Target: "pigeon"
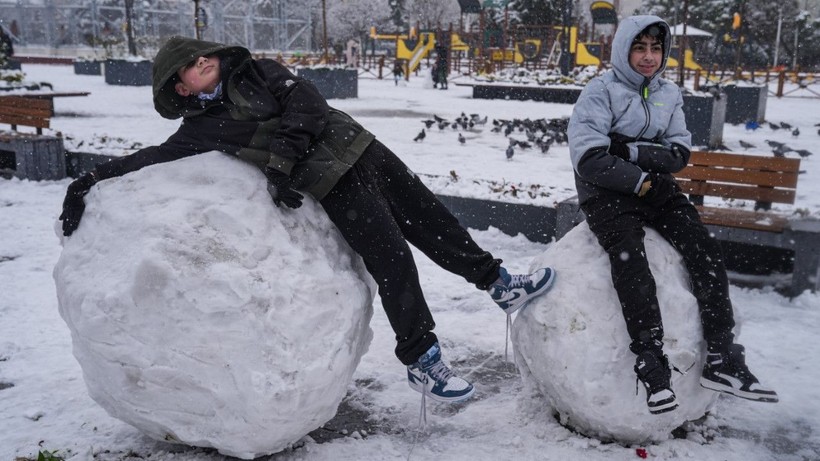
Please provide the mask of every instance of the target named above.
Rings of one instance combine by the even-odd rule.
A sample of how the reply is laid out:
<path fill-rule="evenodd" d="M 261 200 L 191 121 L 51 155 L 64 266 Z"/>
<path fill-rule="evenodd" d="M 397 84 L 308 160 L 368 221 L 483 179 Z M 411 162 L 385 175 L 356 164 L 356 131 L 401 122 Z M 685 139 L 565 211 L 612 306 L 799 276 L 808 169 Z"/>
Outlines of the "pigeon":
<path fill-rule="evenodd" d="M 512 133 L 513 129 L 513 125 L 509 124 L 505 127 L 504 134 L 506 136 L 507 136 Z"/>
<path fill-rule="evenodd" d="M 773 123 L 769 122 L 769 124 L 768 124 L 771 129 L 777 131 L 775 130 L 779 130 L 781 128 L 780 126 Z"/>
<path fill-rule="evenodd" d="M 785 144 L 775 141 L 767 140 L 765 141 L 770 147 L 774 148 L 778 148 L 783 146 Z"/>
<path fill-rule="evenodd" d="M 508 147 L 506 150 L 506 156 L 507 160 L 511 160 L 514 154 L 514 148 L 512 144 L 508 146 Z"/>
<path fill-rule="evenodd" d="M 479 125 L 483 125 L 487 123 L 488 118 L 489 117 L 485 115 L 483 119 L 481 118 L 477 118 L 474 120 L 475 124 Z"/>
<path fill-rule="evenodd" d="M 774 148 L 773 152 L 776 157 L 784 157 L 786 153 L 791 151 L 794 150 L 784 144 L 781 144 L 781 145 Z"/>
<path fill-rule="evenodd" d="M 779 124 L 781 128 L 786 129 L 791 129 L 792 127 L 791 125 L 785 122 L 780 122 Z"/>
<path fill-rule="evenodd" d="M 796 137 L 799 136 L 800 133 L 799 128 L 796 127 L 792 132 L 792 136 Z"/>
<path fill-rule="evenodd" d="M 753 144 L 749 143 L 742 140 L 739 141 L 739 142 L 742 148 L 746 149 L 757 147 Z"/>
<path fill-rule="evenodd" d="M 447 120 L 438 116 L 434 114 L 433 117 L 436 122 L 441 123 L 447 123 Z"/>
<path fill-rule="evenodd" d="M 811 155 L 813 155 L 813 153 L 807 150 L 803 149 L 793 151 L 795 152 L 801 157 L 805 158 Z"/>
<path fill-rule="evenodd" d="M 425 129 L 422 129 L 420 133 L 412 140 L 417 141 L 422 141 L 425 137 L 426 136 Z"/>
<path fill-rule="evenodd" d="M 436 121 L 434 120 L 422 120 L 422 124 L 423 122 L 428 130 L 432 125 L 436 123 Z"/>
<path fill-rule="evenodd" d="M 458 140 L 462 145 L 466 143 L 466 139 L 460 132 L 458 135 Z"/>

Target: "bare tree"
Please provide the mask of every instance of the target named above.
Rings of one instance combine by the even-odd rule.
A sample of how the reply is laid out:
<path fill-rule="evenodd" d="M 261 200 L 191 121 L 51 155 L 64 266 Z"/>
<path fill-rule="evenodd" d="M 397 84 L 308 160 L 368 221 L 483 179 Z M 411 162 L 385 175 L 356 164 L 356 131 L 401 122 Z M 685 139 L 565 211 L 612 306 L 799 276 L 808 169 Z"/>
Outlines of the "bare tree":
<path fill-rule="evenodd" d="M 445 29 L 449 23 L 458 23 L 460 11 L 459 10 L 458 2 L 454 1 L 428 0 L 407 0 L 405 6 L 407 13 L 408 22 L 413 26 L 417 24 L 424 29 L 432 29 L 440 26 Z"/>
<path fill-rule="evenodd" d="M 380 29 L 391 27 L 390 8 L 387 0 L 327 0 L 327 29 L 328 37 L 338 44 L 350 39 L 357 39 L 364 44 L 372 26 Z"/>

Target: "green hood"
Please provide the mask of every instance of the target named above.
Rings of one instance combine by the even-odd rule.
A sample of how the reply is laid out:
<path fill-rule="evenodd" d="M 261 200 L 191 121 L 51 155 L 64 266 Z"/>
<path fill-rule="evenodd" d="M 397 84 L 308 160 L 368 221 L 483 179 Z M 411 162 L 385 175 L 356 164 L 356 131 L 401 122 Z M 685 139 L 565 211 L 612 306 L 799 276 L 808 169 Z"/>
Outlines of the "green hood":
<path fill-rule="evenodd" d="M 153 62 L 152 77 L 152 83 L 154 107 L 161 116 L 168 119 L 176 119 L 186 115 L 190 107 L 186 102 L 190 97 L 186 98 L 179 95 L 174 91 L 172 79 L 180 68 L 197 58 L 203 56 L 218 54 L 223 60 L 227 58 L 237 58 L 241 60 L 250 57 L 250 52 L 246 48 L 199 40 L 191 38 L 175 36 L 169 39 L 158 52 Z M 226 76 L 222 75 L 223 81 Z"/>

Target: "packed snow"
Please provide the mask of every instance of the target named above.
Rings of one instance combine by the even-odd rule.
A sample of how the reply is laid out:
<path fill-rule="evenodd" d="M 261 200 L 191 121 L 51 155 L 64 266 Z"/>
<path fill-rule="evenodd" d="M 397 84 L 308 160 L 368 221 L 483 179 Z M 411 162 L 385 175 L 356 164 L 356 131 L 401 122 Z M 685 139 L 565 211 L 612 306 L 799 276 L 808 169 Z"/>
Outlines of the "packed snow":
<path fill-rule="evenodd" d="M 255 167 L 222 153 L 214 152 L 148 168 L 100 183 L 85 197 L 87 206 L 81 227 L 70 237 L 62 238 L 64 249 L 54 271 L 60 313 L 72 333 L 74 354 L 80 364 L 91 397 L 113 416 L 131 424 L 157 440 L 216 448 L 222 453 L 249 459 L 280 451 L 334 417 L 353 374 L 373 335 L 369 327 L 376 284 L 316 201 L 308 197 L 297 214 L 272 207 L 265 176 Z"/>
<path fill-rule="evenodd" d="M 477 397 L 461 405 L 428 403 L 427 425 L 419 425 L 420 395 L 408 388 L 405 370 L 393 355 L 394 336 L 377 297 L 373 304 L 372 341 L 347 386 L 338 417 L 282 453 L 262 458 L 279 460 L 492 459 L 553 459 L 632 460 L 644 453 L 648 459 L 690 459 L 806 461 L 820 459 L 820 396 L 816 333 L 820 328 L 820 294 L 806 293 L 789 300 L 769 288 L 751 289 L 732 286 L 731 293 L 751 369 L 779 393 L 780 403 L 766 404 L 720 396 L 707 418 L 686 424 L 665 441 L 636 445 L 603 442 L 562 426 L 550 402 L 525 390 L 505 340 L 505 317 L 484 294 L 416 252 L 421 281 L 436 321 L 445 360 L 476 385 Z M 89 397 L 81 368 L 72 353 L 70 330 L 59 314 L 53 271 L 62 250 L 53 230 L 69 180 L 40 182 L 0 179 L 0 325 L 0 459 L 33 458 L 43 449 L 77 461 L 140 459 L 167 461 L 214 461 L 226 458 L 212 449 L 158 443 L 134 427 L 111 417 Z M 467 141 L 461 145 L 456 131 L 432 129 L 422 143 L 412 140 L 434 114 L 454 120 L 462 112 L 503 119 L 569 117 L 572 105 L 471 99 L 471 88 L 457 85 L 465 79 L 453 78 L 447 91 L 427 89 L 426 72 L 396 87 L 391 79 L 377 80 L 368 72 L 359 78 L 359 99 L 330 101 L 332 105 L 353 115 L 392 149 L 439 193 L 549 205 L 574 195 L 571 165 L 566 145 L 554 145 L 548 154 L 521 149 L 509 162 L 505 156 L 508 139 L 486 128 L 463 133 Z M 90 97 L 56 98 L 52 128 L 64 135 L 70 150 L 123 155 L 138 147 L 161 142 L 176 129 L 177 122 L 161 119 L 152 108 L 150 87 L 109 87 L 100 76 L 75 76 L 69 66 L 22 65 L 31 81 L 53 81 L 55 91 L 91 91 Z M 750 132 L 742 126 L 725 125 L 724 144 L 734 151 L 770 154 L 766 140 L 784 142 L 795 149 L 817 151 L 818 98 L 778 98 L 768 97 L 766 119 L 800 127 L 800 137 L 765 126 Z M 510 270 L 524 271 L 551 247 L 494 230 L 472 232 L 479 244 L 504 260 Z M 782 210 L 820 217 L 820 172 L 817 156 L 804 157 L 796 205 Z M 591 298 L 591 288 L 611 285 L 610 278 L 592 269 L 574 290 L 578 298 Z M 582 254 L 563 253 L 561 264 L 586 269 L 590 263 Z M 635 401 L 634 388 L 611 390 L 613 399 Z M 570 358 L 584 364 L 589 359 L 586 349 L 578 349 Z M 599 380 L 602 370 L 591 366 L 583 381 Z M 512 193 L 512 186 L 527 192 L 534 185 L 538 193 Z M 741 139 L 757 146 L 746 150 L 738 144 Z"/>
<path fill-rule="evenodd" d="M 664 323 L 664 350 L 671 364 L 682 371 L 672 373 L 672 385 L 679 405 L 676 410 L 658 415 L 648 414 L 646 407 L 646 394 L 643 386 L 638 387 L 634 370 L 635 356 L 629 349 L 630 340 L 616 292 L 611 284 L 590 285 L 580 297 L 577 287 L 586 285 L 590 279 L 603 280 L 610 276 L 609 258 L 585 222 L 577 226 L 533 261 L 531 268 L 552 266 L 560 277 L 549 295 L 535 300 L 517 316 L 512 330 L 518 367 L 526 386 L 543 394 L 564 424 L 586 435 L 627 444 L 667 440 L 673 430 L 687 422 L 701 419 L 718 398 L 716 394 L 699 386 L 699 379 L 706 352 L 696 300 L 689 290 L 689 279 L 679 253 L 654 230 L 648 228 L 645 242 L 647 259 L 656 282 L 658 299 Z M 576 264 L 578 259 L 585 261 L 584 265 Z"/>

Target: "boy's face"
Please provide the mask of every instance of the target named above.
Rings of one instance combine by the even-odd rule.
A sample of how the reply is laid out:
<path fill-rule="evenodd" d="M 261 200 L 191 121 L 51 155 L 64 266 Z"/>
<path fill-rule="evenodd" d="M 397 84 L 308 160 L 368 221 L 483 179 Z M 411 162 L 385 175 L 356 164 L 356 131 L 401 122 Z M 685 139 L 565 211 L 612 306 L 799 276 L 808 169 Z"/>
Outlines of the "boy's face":
<path fill-rule="evenodd" d="M 660 68 L 663 56 L 663 47 L 660 41 L 656 38 L 644 35 L 637 38 L 632 44 L 630 48 L 629 61 L 631 67 L 645 77 L 650 77 L 656 73 Z"/>
<path fill-rule="evenodd" d="M 197 95 L 202 93 L 209 94 L 214 92 L 220 80 L 220 61 L 219 57 L 215 55 L 199 57 L 176 72 L 180 80 L 175 85 L 175 89 L 176 93 L 184 97 L 192 95 Z"/>

